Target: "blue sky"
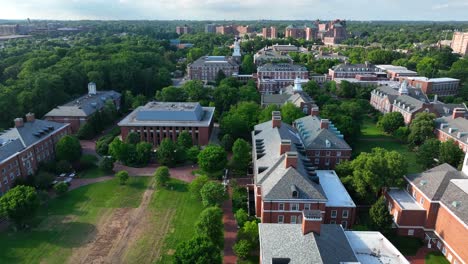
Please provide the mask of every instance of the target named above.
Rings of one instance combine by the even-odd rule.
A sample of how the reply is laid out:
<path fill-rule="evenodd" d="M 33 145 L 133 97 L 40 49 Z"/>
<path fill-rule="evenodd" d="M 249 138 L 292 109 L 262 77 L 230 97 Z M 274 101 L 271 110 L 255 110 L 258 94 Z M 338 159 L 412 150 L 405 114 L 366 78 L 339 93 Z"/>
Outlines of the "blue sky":
<path fill-rule="evenodd" d="M 0 0 L 0 19 L 56 19 L 65 20 L 88 19 L 101 19 L 105 20 L 134 19 L 167 20 L 179 19 L 202 20 L 225 20 L 288 19 L 325 19 L 342 18 L 350 20 L 468 20 L 468 0 L 313 0 L 244 0 L 240 1 L 226 0 Z"/>

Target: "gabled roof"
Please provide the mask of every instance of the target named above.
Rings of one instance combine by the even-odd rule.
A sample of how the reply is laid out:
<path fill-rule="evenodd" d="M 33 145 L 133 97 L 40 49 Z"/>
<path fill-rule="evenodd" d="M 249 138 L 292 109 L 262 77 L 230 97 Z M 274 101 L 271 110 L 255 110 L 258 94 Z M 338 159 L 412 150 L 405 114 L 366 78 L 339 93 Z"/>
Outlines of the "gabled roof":
<path fill-rule="evenodd" d="M 463 179 L 454 179 L 450 180 L 445 191 L 440 200 L 443 204 L 449 208 L 449 210 L 459 217 L 467 226 L 468 224 L 468 178 Z"/>
<path fill-rule="evenodd" d="M 433 201 L 439 201 L 446 190 L 449 184 L 451 179 L 468 179 L 468 177 L 450 165 L 446 163 L 435 167 L 425 171 L 421 173 L 411 174 L 405 177 L 430 199 Z"/>
<path fill-rule="evenodd" d="M 436 129 L 443 131 L 443 132 L 452 136 L 458 140 L 468 143 L 468 120 L 462 117 L 460 117 L 453 119 L 452 116 L 445 116 L 447 117 L 443 117 L 435 119 Z"/>
<path fill-rule="evenodd" d="M 257 72 L 268 71 L 280 71 L 299 72 L 297 71 L 303 72 L 307 72 L 307 68 L 304 66 L 298 64 L 284 63 L 268 63 L 258 67 Z"/>
<path fill-rule="evenodd" d="M 341 133 L 333 126 L 331 121 L 328 129 L 321 129 L 320 126 L 321 119 L 319 117 L 310 115 L 305 117 L 297 119 L 295 123 L 298 130 L 298 133 L 306 149 L 337 149 L 350 150 L 351 148 L 342 137 Z M 331 145 L 327 145 L 328 142 Z"/>
<path fill-rule="evenodd" d="M 323 263 L 329 264 L 337 264 L 353 262 L 358 262 L 343 229 L 340 225 L 332 224 L 322 224 L 321 226 L 320 235 L 314 233 L 315 238 Z"/>

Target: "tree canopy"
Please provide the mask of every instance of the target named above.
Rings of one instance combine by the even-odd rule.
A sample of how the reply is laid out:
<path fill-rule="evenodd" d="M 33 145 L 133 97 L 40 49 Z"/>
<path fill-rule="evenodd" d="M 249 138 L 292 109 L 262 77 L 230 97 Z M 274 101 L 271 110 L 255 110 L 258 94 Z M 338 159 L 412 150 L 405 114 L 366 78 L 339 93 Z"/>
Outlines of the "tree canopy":
<path fill-rule="evenodd" d="M 6 216 L 15 223 L 17 227 L 21 228 L 27 221 L 32 219 L 37 211 L 39 204 L 39 199 L 37 195 L 36 191 L 33 187 L 20 185 L 11 189 L 4 195 L 0 199 L 0 214 Z"/>
<path fill-rule="evenodd" d="M 64 136 L 57 142 L 56 147 L 56 155 L 57 159 L 61 160 L 65 160 L 71 162 L 78 161 L 81 156 L 81 146 L 79 141 L 78 138 L 77 138 L 73 136 L 68 135 Z"/>

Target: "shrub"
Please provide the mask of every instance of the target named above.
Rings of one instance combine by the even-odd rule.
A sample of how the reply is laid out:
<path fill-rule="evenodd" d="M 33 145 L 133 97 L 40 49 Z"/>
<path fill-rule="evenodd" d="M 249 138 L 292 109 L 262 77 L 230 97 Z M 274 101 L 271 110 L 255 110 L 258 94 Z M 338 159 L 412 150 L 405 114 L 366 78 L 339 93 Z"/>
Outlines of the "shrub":
<path fill-rule="evenodd" d="M 68 190 L 69 186 L 64 182 L 60 182 L 54 185 L 54 189 L 57 195 L 61 196 L 61 195 L 65 194 Z"/>
<path fill-rule="evenodd" d="M 243 240 L 240 240 L 234 244 L 233 249 L 235 253 L 238 257 L 242 259 L 246 259 L 252 249 L 252 245 L 249 241 L 245 240 L 241 239 Z"/>
<path fill-rule="evenodd" d="M 111 156 L 106 156 L 101 160 L 99 164 L 99 168 L 103 171 L 107 173 L 111 173 L 113 172 L 114 160 Z"/>
<path fill-rule="evenodd" d="M 47 189 L 52 185 L 50 184 L 54 181 L 55 177 L 53 174 L 46 172 L 40 172 L 34 176 L 34 185 L 39 189 Z"/>
<path fill-rule="evenodd" d="M 216 205 L 221 205 L 227 197 L 225 189 L 223 185 L 219 183 L 215 182 L 208 182 L 201 188 L 200 192 L 202 200 L 203 205 L 206 207 Z"/>
<path fill-rule="evenodd" d="M 165 186 L 168 181 L 169 181 L 170 177 L 170 173 L 168 167 L 164 166 L 161 166 L 155 171 L 154 176 L 156 181 L 156 185 L 159 187 Z"/>
<path fill-rule="evenodd" d="M 239 227 L 243 227 L 246 221 L 247 222 L 249 220 L 249 216 L 245 210 L 241 208 L 237 210 L 234 215 L 237 223 Z"/>
<path fill-rule="evenodd" d="M 128 182 L 129 176 L 128 172 L 126 171 L 119 171 L 116 175 L 117 179 L 118 178 L 120 185 L 124 185 Z"/>
<path fill-rule="evenodd" d="M 70 163 L 71 162 L 69 162 L 65 160 L 61 160 L 56 163 L 56 172 L 59 173 L 67 173 L 72 171 L 73 169 Z"/>
<path fill-rule="evenodd" d="M 81 171 L 82 170 L 86 170 L 95 167 L 98 160 L 96 156 L 89 154 L 85 154 L 87 155 L 83 155 L 80 159 L 80 163 L 79 161 Z"/>

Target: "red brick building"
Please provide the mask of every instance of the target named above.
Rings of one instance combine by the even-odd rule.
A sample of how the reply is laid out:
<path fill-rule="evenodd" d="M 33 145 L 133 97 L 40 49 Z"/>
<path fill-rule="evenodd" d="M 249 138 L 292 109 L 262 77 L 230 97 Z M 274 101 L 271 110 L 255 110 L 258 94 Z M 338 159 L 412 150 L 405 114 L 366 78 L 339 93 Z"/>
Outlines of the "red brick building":
<path fill-rule="evenodd" d="M 121 94 L 114 91 L 96 91 L 96 84 L 92 82 L 88 84 L 88 94 L 73 100 L 63 105 L 56 107 L 47 113 L 44 117 L 45 120 L 63 123 L 70 123 L 71 133 L 76 133 L 83 124 L 85 124 L 94 113 L 104 108 L 106 102 L 109 100 L 113 102 L 118 110 L 120 107 Z"/>
<path fill-rule="evenodd" d="M 468 178 L 466 173 L 468 172 L 467 159 L 465 158 L 463 170 L 460 172 L 448 164 L 443 164 L 424 172 L 405 176 L 405 178 L 408 184 L 406 190 L 393 189 L 388 190 L 385 195 L 389 209 L 394 218 L 395 225 L 400 235 L 409 236 L 415 236 L 424 239 L 428 248 L 437 248 L 442 252 L 450 263 L 466 263 L 468 259 L 468 209 Z"/>
<path fill-rule="evenodd" d="M 283 63 L 267 63 L 257 68 L 257 88 L 260 93 L 279 93 L 281 89 L 294 84 L 294 80 L 297 78 L 302 79 L 308 79 L 308 72 L 305 66 L 295 64 Z"/>
<path fill-rule="evenodd" d="M 130 132 L 137 133 L 140 137 L 141 141 L 145 141 L 157 146 L 161 143 L 163 139 L 168 138 L 176 141 L 178 136 L 181 132 L 186 131 L 192 136 L 193 144 L 198 145 L 207 145 L 213 128 L 213 123 L 214 107 L 203 107 L 198 103 L 164 102 L 150 102 L 143 106 L 139 107 L 118 123 L 121 129 L 121 136 L 124 141 Z"/>
<path fill-rule="evenodd" d="M 276 39 L 278 36 L 276 27 L 272 27 L 274 26 L 270 27 L 266 27 L 262 29 L 262 34 L 263 38 L 270 39 Z"/>
<path fill-rule="evenodd" d="M 439 96 L 452 96 L 458 94 L 460 79 L 449 78 L 445 77 L 446 78 L 437 78 L 415 77 L 401 77 L 400 80 L 401 81 L 407 80 L 409 85 L 413 87 L 421 89 L 425 94 L 433 94 Z"/>
<path fill-rule="evenodd" d="M 231 57 L 221 56 L 203 56 L 198 59 L 192 63 L 187 66 L 187 74 L 190 80 L 201 80 L 207 82 L 214 82 L 219 71 L 221 71 L 228 77 L 235 75 L 239 73 L 239 66 L 235 58 Z"/>
<path fill-rule="evenodd" d="M 468 54 L 468 32 L 454 32 L 451 44 L 451 47 L 453 51 L 464 56 L 464 55 Z"/>
<path fill-rule="evenodd" d="M 442 117 L 435 120 L 435 132 L 436 136 L 440 141 L 444 142 L 450 140 L 455 141 L 458 146 L 466 153 L 468 152 L 468 121 L 466 118 L 467 113 L 466 108 L 455 108 L 452 113 L 452 115 Z"/>
<path fill-rule="evenodd" d="M 273 112 L 272 120 L 255 126 L 252 133 L 253 145 L 253 166 L 255 183 L 251 187 L 254 193 L 255 205 L 255 214 L 265 223 L 301 223 L 302 211 L 319 210 L 326 224 L 340 224 L 345 228 L 349 228 L 355 221 L 356 207 L 354 203 L 334 171 L 328 170 L 318 170 L 305 155 L 304 146 L 295 128 L 281 121 L 281 116 L 279 112 Z"/>
<path fill-rule="evenodd" d="M 179 35 L 185 34 L 189 34 L 193 33 L 193 29 L 189 26 L 187 25 L 183 25 L 185 26 L 177 26 L 176 29 L 176 33 Z"/>
<path fill-rule="evenodd" d="M 25 123 L 23 118 L 15 118 L 15 127 L 0 133 L 0 196 L 7 192 L 12 186 L 17 178 L 23 178 L 36 172 L 40 163 L 51 160 L 55 158 L 55 145 L 61 137 L 71 132 L 69 124 L 65 124 L 36 119 L 34 114 L 28 112 Z"/>

